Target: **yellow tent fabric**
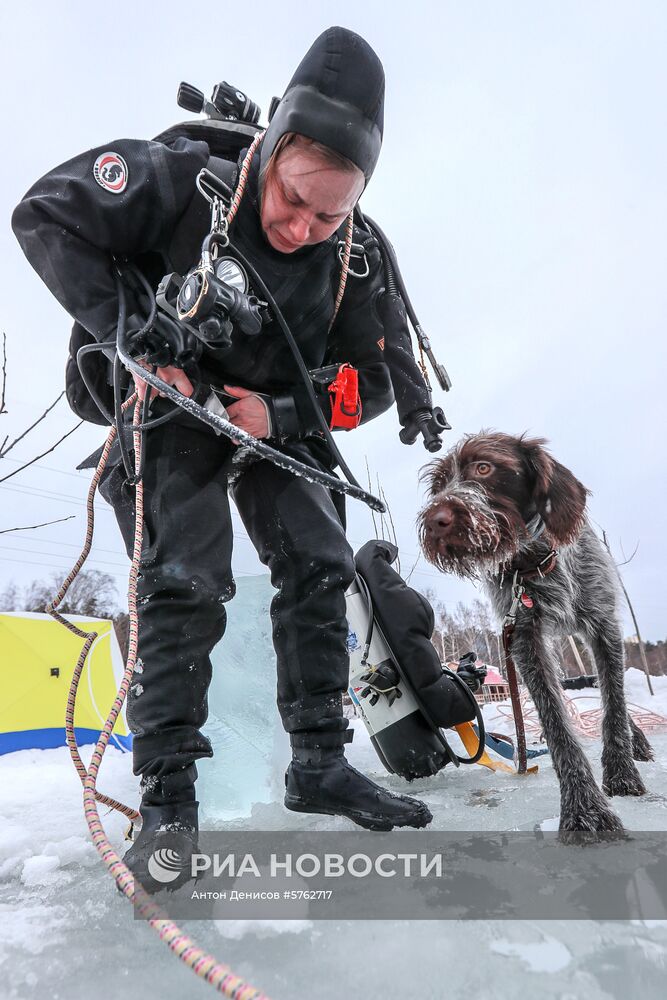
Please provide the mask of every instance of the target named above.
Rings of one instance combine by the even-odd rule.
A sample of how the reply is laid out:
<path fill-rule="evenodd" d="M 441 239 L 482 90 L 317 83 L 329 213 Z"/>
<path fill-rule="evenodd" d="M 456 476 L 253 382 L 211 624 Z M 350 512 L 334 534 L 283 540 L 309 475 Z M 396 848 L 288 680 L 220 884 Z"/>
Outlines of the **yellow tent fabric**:
<path fill-rule="evenodd" d="M 28 748 L 45 748 L 65 745 L 64 719 L 70 682 L 84 642 L 46 614 L 0 613 L 0 670 L 3 696 L 0 702 L 0 754 Z M 79 683 L 74 722 L 78 744 L 96 742 L 122 679 L 123 665 L 112 621 L 67 614 L 68 619 L 84 630 L 97 632 L 98 636 L 87 657 Z M 129 750 L 131 739 L 124 712 L 118 718 L 110 743 Z"/>

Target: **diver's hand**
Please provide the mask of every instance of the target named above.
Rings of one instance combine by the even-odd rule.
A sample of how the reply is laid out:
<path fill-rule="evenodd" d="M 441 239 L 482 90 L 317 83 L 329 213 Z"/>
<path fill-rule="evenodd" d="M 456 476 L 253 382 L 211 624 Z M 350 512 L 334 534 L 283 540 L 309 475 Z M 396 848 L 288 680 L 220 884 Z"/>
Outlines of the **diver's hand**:
<path fill-rule="evenodd" d="M 162 368 L 157 368 L 156 375 L 161 379 L 168 384 L 173 386 L 186 396 L 191 396 L 194 391 L 193 385 L 188 377 L 182 369 L 174 366 L 169 366 Z M 146 394 L 147 383 L 139 376 L 133 372 L 133 378 L 139 399 L 143 401 Z M 158 390 L 153 388 L 151 392 L 151 400 L 155 398 L 158 394 Z M 137 362 L 147 369 L 150 368 L 144 361 Z"/>
<path fill-rule="evenodd" d="M 231 423 L 259 439 L 269 437 L 271 433 L 271 422 L 267 403 L 257 394 L 249 390 L 239 387 L 224 385 L 224 391 L 239 401 L 226 407 Z"/>

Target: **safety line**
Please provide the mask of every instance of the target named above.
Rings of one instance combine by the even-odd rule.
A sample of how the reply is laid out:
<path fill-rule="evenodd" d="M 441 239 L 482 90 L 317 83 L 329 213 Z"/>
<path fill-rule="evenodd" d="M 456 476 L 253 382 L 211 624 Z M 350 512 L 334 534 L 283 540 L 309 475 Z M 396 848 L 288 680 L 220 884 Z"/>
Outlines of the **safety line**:
<path fill-rule="evenodd" d="M 135 535 L 128 589 L 128 605 L 130 621 L 128 656 L 120 686 L 95 748 L 87 771 L 80 757 L 74 730 L 74 713 L 77 689 L 84 663 L 91 647 L 97 638 L 97 633 L 84 631 L 62 616 L 57 610 L 91 550 L 95 516 L 94 496 L 116 434 L 116 429 L 112 427 L 90 485 L 87 501 L 88 520 L 85 542 L 78 559 L 51 603 L 46 608 L 48 613 L 70 631 L 85 640 L 72 677 L 66 708 L 66 739 L 75 766 L 83 784 L 84 811 L 94 846 L 115 880 L 118 887 L 172 951 L 197 975 L 231 1000 L 269 1000 L 264 994 L 234 974 L 230 967 L 219 962 L 201 948 L 172 921 L 144 889 L 112 847 L 101 822 L 97 806 L 98 801 L 124 814 L 134 822 L 141 818 L 137 811 L 97 791 L 97 775 L 117 718 L 125 701 L 136 662 L 138 643 L 137 583 L 143 536 L 143 485 L 140 479 L 135 488 Z M 142 443 L 141 432 L 134 430 L 135 469 L 140 469 Z M 141 405 L 135 394 L 123 406 L 124 410 L 135 402 L 133 422 L 135 426 L 141 422 Z"/>

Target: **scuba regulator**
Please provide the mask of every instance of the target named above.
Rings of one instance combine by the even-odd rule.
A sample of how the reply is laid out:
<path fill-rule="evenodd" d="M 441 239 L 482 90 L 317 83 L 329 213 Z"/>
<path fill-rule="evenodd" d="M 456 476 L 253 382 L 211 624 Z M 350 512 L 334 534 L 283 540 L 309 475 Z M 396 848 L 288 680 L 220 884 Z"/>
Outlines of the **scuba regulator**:
<path fill-rule="evenodd" d="M 214 229 L 206 237 L 202 245 L 200 262 L 183 277 L 173 272 L 163 277 L 156 294 L 157 302 L 163 310 L 190 330 L 211 353 L 214 358 L 221 357 L 232 347 L 231 335 L 234 327 L 247 336 L 257 336 L 261 331 L 267 304 L 248 292 L 248 279 L 244 268 L 231 257 L 217 257 L 216 253 L 228 245 L 227 235 Z"/>

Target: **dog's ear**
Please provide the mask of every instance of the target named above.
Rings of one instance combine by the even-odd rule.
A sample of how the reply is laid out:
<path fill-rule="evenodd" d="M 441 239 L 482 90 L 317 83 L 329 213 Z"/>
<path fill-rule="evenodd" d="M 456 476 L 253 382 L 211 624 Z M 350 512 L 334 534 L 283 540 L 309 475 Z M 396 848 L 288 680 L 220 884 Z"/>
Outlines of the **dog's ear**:
<path fill-rule="evenodd" d="M 563 545 L 572 542 L 577 536 L 583 524 L 588 490 L 567 468 L 552 458 L 544 448 L 545 439 L 521 439 L 521 450 L 529 471 L 534 478 L 533 498 L 547 530 L 556 545 Z"/>

